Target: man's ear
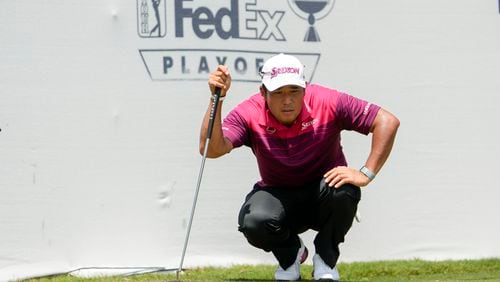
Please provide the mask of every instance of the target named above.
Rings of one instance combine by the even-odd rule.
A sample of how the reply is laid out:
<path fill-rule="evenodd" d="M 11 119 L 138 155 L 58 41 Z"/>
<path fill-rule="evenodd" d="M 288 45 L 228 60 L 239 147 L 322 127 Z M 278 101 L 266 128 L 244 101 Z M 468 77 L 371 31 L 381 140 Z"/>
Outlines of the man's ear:
<path fill-rule="evenodd" d="M 266 91 L 262 85 L 261 85 L 259 89 L 261 94 L 265 99 L 266 97 Z"/>

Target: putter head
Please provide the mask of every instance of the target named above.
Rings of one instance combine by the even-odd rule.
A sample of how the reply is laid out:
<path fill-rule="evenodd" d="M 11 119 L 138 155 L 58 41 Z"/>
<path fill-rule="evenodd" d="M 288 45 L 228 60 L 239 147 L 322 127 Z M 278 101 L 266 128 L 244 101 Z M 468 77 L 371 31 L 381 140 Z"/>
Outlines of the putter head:
<path fill-rule="evenodd" d="M 180 281 L 180 275 L 183 271 L 179 269 L 177 270 L 176 271 L 176 281 Z"/>

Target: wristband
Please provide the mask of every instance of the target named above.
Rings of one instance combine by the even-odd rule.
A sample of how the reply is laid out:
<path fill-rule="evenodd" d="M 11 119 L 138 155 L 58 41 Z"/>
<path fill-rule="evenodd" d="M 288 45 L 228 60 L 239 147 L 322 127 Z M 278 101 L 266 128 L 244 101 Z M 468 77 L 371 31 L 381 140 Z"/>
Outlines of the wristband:
<path fill-rule="evenodd" d="M 363 166 L 359 171 L 369 178 L 370 182 L 371 181 L 375 178 L 376 174 L 375 174 L 365 166 Z"/>
<path fill-rule="evenodd" d="M 222 102 L 225 98 L 225 96 L 220 96 L 219 98 L 219 102 Z M 212 95 L 211 97 L 212 101 L 216 101 L 215 100 L 216 95 Z"/>

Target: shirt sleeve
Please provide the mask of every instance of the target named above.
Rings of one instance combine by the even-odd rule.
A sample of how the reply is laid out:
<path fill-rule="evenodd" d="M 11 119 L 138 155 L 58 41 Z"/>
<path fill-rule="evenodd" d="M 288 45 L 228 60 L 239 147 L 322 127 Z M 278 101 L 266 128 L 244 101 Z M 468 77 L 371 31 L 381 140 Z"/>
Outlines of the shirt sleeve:
<path fill-rule="evenodd" d="M 380 107 L 376 105 L 350 95 L 344 93 L 340 93 L 339 99 L 336 110 L 337 116 L 340 120 L 341 125 L 342 129 L 349 130 L 353 130 L 361 133 L 366 135 L 368 134 Z"/>
<path fill-rule="evenodd" d="M 245 120 L 238 111 L 238 107 L 230 112 L 224 119 L 222 125 L 223 134 L 232 144 L 234 148 L 236 148 L 249 143 L 248 132 L 248 128 L 247 124 Z"/>

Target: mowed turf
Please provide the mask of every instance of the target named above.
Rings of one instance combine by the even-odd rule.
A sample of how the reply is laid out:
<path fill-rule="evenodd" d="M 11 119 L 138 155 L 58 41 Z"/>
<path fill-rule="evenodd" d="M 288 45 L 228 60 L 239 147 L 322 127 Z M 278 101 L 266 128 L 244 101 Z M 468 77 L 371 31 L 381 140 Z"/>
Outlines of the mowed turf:
<path fill-rule="evenodd" d="M 444 261 L 434 262 L 419 260 L 391 261 L 348 263 L 342 263 L 338 266 L 342 281 L 458 281 L 500 281 L 500 259 L 485 259 L 479 260 Z M 180 281 L 272 281 L 276 265 L 236 265 L 231 267 L 224 268 L 212 267 L 189 269 L 180 275 Z M 53 281 L 58 282 L 89 281 L 104 281 L 108 282 L 123 281 L 174 281 L 176 277 L 175 272 L 171 274 L 153 274 L 94 278 L 88 279 L 73 277 L 69 275 L 64 275 L 48 278 L 31 279 L 27 281 Z M 301 274 L 304 281 L 312 281 L 312 265 L 302 265 Z"/>

